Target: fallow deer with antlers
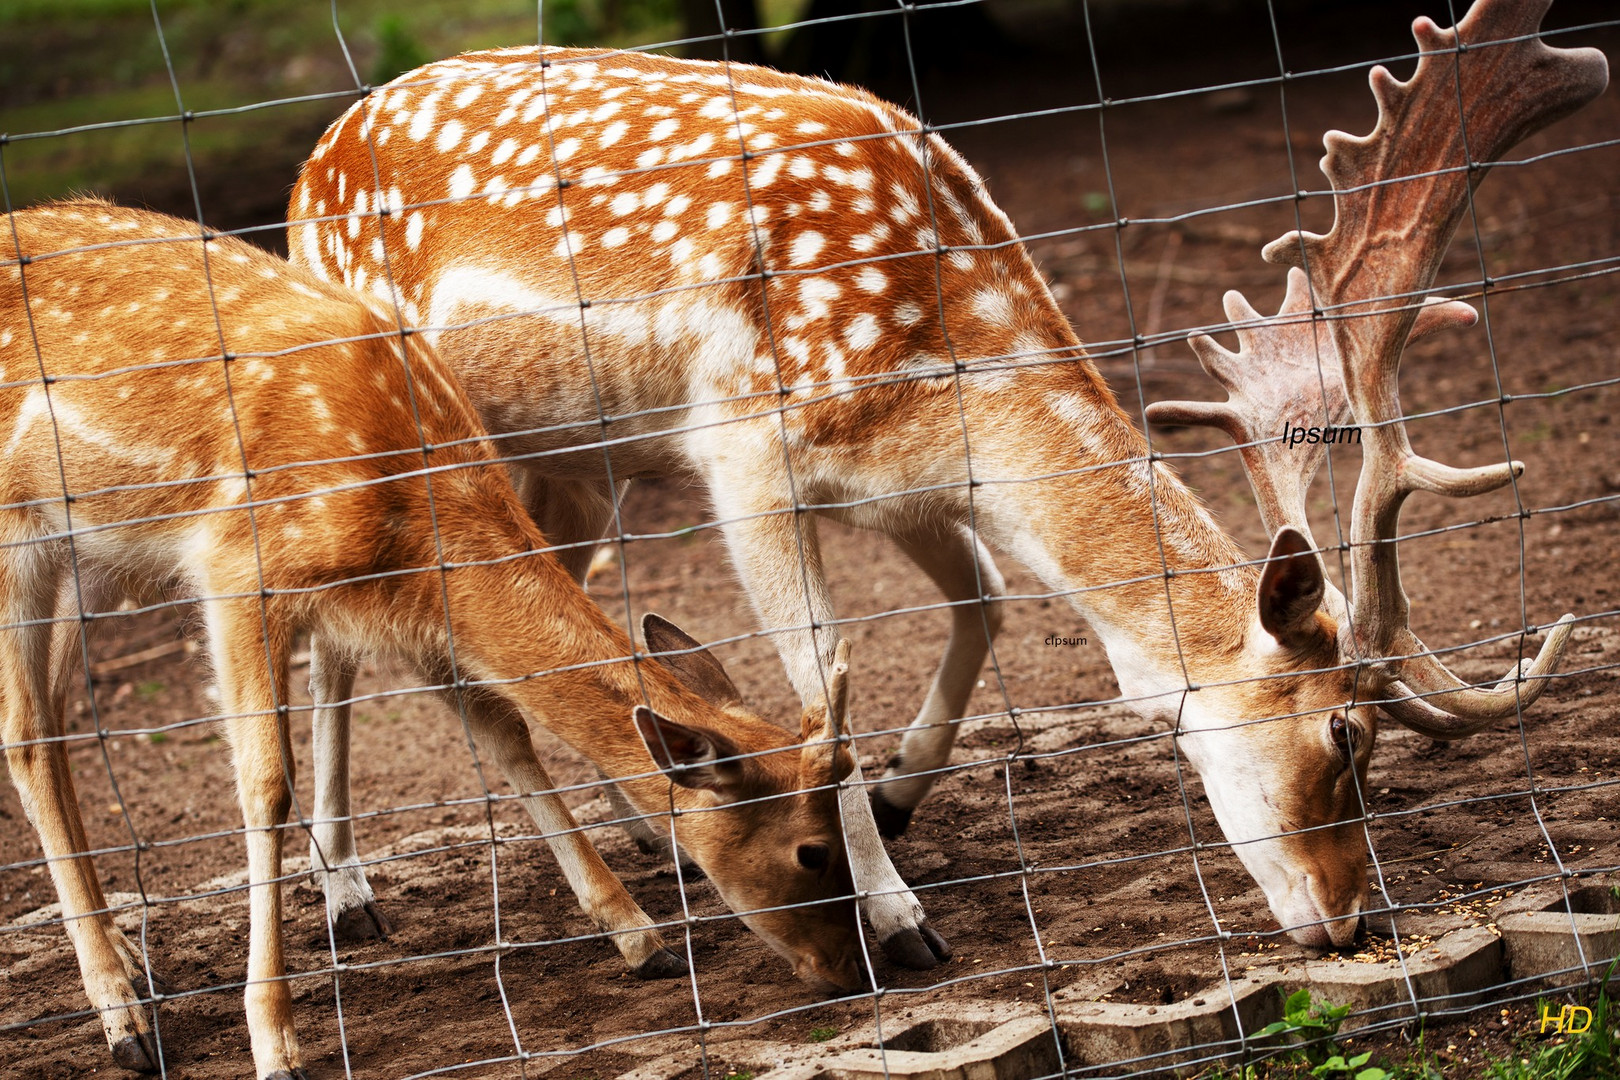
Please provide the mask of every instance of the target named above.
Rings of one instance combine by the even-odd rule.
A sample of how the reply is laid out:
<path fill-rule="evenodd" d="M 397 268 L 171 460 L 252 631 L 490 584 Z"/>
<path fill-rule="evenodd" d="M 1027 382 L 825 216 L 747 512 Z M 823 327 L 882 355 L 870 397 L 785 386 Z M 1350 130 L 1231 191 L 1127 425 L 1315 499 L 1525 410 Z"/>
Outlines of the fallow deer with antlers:
<path fill-rule="evenodd" d="M 1002 580 L 979 538 L 1019 559 L 1082 614 L 1105 644 L 1123 693 L 1144 715 L 1174 721 L 1226 835 L 1290 933 L 1307 945 L 1348 941 L 1366 893 L 1361 794 L 1378 705 L 1422 731 L 1458 735 L 1533 701 L 1560 657 L 1568 627 L 1550 634 L 1535 662 L 1499 689 L 1470 688 L 1431 657 L 1408 631 L 1393 558 L 1396 510 L 1412 486 L 1463 494 L 1506 476 L 1505 469 L 1458 475 L 1408 455 L 1394 395 L 1394 358 L 1409 335 L 1461 318 L 1454 305 L 1417 313 L 1474 167 L 1600 92 L 1607 68 L 1594 50 L 1549 50 L 1534 37 L 1546 4 L 1483 0 L 1456 33 L 1417 23 L 1424 58 L 1411 84 L 1374 69 L 1382 120 L 1370 140 L 1328 139 L 1342 222 L 1328 241 L 1305 240 L 1320 304 L 1335 308 L 1331 332 L 1353 374 L 1351 400 L 1371 439 L 1358 500 L 1353 605 L 1323 607 L 1327 583 L 1298 507 L 1312 470 L 1254 473 L 1275 536 L 1267 559 L 1250 564 L 1118 408 L 1008 222 L 967 163 L 912 116 L 860 90 L 757 68 L 617 52 L 519 48 L 464 55 L 416 70 L 361 100 L 330 128 L 304 167 L 290 205 L 292 257 L 327 278 L 376 292 L 432 337 L 465 383 L 553 542 L 577 544 L 576 572 L 612 518 L 618 484 L 637 475 L 685 475 L 705 481 L 740 577 L 802 697 L 812 700 L 838 637 L 815 532 L 815 514 L 887 533 L 938 584 L 953 608 L 951 637 L 929 694 L 872 801 L 887 832 L 899 832 L 942 768 L 999 615 Z M 843 801 L 853 870 L 863 909 L 894 959 L 923 967 L 948 953 L 882 850 L 877 827 L 854 783 Z M 1316 336 L 1309 325 L 1277 348 L 1315 380 Z M 1249 443 L 1277 427 L 1256 393 L 1243 393 Z M 1456 104 L 1461 87 L 1472 157 L 1463 155 Z M 1323 406 L 1304 397 L 1289 404 L 1307 423 Z M 1284 452 L 1264 441 L 1246 454 L 1271 461 Z M 1197 420 L 1214 414 L 1184 407 L 1159 416 Z M 1256 386 L 1288 369 L 1253 373 Z"/>
<path fill-rule="evenodd" d="M 854 764 L 841 742 L 848 649 L 828 667 L 829 694 L 805 710 L 798 736 L 749 714 L 719 664 L 674 626 L 649 616 L 648 646 L 669 659 L 642 663 L 632 644 L 563 568 L 522 506 L 460 386 L 426 343 L 351 293 L 232 238 L 203 239 L 195 224 L 93 201 L 56 204 L 7 216 L 9 256 L 0 260 L 0 424 L 8 443 L 0 485 L 0 685 L 7 764 L 44 849 L 87 991 L 120 1066 L 153 1071 L 161 1065 L 150 1020 L 133 985 L 143 966 L 114 921 L 94 872 L 69 769 L 63 710 L 80 628 L 99 608 L 93 597 L 168 588 L 201 604 L 246 826 L 251 922 L 246 1003 L 255 1067 L 260 1078 L 302 1077 L 281 943 L 281 841 L 292 793 L 288 666 L 294 635 L 307 629 L 344 657 L 388 652 L 412 664 L 460 710 L 480 755 L 501 770 L 547 837 L 582 905 L 640 975 L 679 975 L 686 967 L 583 835 L 535 755 L 526 721 L 541 722 L 617 780 L 636 811 L 671 832 L 742 918 L 818 990 L 861 986 L 859 931 L 835 791 Z"/>

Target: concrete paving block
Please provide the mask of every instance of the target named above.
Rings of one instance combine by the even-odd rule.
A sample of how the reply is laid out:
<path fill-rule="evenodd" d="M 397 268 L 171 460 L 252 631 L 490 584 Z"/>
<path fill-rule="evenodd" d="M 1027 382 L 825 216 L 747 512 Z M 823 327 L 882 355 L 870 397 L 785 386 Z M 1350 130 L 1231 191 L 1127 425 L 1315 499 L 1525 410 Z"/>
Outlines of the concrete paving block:
<path fill-rule="evenodd" d="M 1071 1003 L 1059 1008 L 1058 1019 L 1067 1053 L 1075 1064 L 1096 1065 L 1143 1058 L 1145 1068 L 1169 1067 L 1187 1057 L 1191 1048 L 1204 1047 L 1196 1053 L 1206 1053 L 1208 1045 L 1237 1041 L 1239 1017 L 1245 1031 L 1255 1031 L 1281 1016 L 1281 998 L 1268 977 L 1234 979 L 1230 995 L 1223 986 L 1212 987 L 1202 995 L 1169 1005 L 1154 1006 L 1105 1002 Z"/>
<path fill-rule="evenodd" d="M 886 1041 L 886 1049 L 869 1048 L 845 1052 L 797 1064 L 769 1073 L 770 1080 L 881 1080 L 885 1077 L 909 1080 L 1018 1080 L 1054 1074 L 1060 1069 L 1056 1043 L 1049 1020 L 1042 1016 L 1026 1016 L 994 1027 L 966 1041 L 938 1050 L 913 1050 L 889 1048 L 888 1044 L 939 1046 L 938 1039 L 950 1037 L 950 1031 L 934 1019 L 915 1024 Z"/>
<path fill-rule="evenodd" d="M 1476 1003 L 1487 989 L 1501 982 L 1504 970 L 1502 942 L 1496 935 L 1481 927 L 1458 930 L 1406 957 L 1404 972 L 1400 964 L 1372 964 L 1341 961 L 1315 961 L 1305 964 L 1305 979 L 1310 985 L 1313 997 L 1339 1005 L 1351 1005 L 1352 1013 L 1342 1029 L 1348 1031 L 1400 1015 L 1413 1015 L 1415 994 L 1418 1008 L 1452 1010 Z"/>
<path fill-rule="evenodd" d="M 1519 912 L 1501 916 L 1497 922 L 1505 944 L 1508 970 L 1514 979 L 1545 977 L 1549 982 L 1560 985 L 1585 981 L 1586 973 L 1582 965 L 1582 956 L 1595 974 L 1601 975 L 1620 952 L 1620 914 L 1594 914 L 1554 910 Z"/>

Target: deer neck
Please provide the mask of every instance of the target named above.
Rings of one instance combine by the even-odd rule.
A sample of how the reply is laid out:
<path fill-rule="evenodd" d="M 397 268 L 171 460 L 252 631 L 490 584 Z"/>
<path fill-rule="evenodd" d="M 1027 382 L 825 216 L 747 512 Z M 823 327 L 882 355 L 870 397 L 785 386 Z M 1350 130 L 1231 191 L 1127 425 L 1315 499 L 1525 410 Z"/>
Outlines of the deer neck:
<path fill-rule="evenodd" d="M 636 648 L 630 636 L 585 596 L 577 584 L 552 560 L 534 557 L 495 566 L 462 566 L 445 577 L 459 678 L 484 683 L 598 766 L 608 778 L 636 777 L 617 784 L 637 810 L 650 815 L 715 806 L 710 793 L 673 785 L 660 773 L 632 721 L 633 709 L 642 703 L 675 721 L 720 732 L 746 752 L 788 747 L 792 741 L 785 731 L 756 718 L 721 711 L 694 695 L 666 668 L 652 660 L 631 660 Z"/>
<path fill-rule="evenodd" d="M 996 546 L 1018 557 L 1083 617 L 1106 648 L 1126 698 L 1148 698 L 1183 690 L 1188 683 L 1218 679 L 1242 650 L 1251 625 L 1257 573 L 1208 512 L 1166 463 L 1151 460 L 1148 443 L 1123 413 L 1087 359 L 1054 366 L 1037 392 L 1021 393 L 1016 422 L 1006 423 L 1006 401 L 996 400 L 997 422 L 973 426 L 978 526 Z"/>

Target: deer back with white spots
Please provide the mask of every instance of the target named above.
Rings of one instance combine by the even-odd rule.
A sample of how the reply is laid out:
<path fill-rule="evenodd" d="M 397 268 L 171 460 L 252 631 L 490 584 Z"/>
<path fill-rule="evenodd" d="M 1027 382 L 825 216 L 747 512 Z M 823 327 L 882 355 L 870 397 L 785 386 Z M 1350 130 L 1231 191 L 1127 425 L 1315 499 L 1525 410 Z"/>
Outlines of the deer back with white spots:
<path fill-rule="evenodd" d="M 195 598 L 202 609 L 247 831 L 252 926 L 245 1003 L 258 1077 L 302 1077 L 281 945 L 281 838 L 293 791 L 289 659 L 296 633 L 317 638 L 316 747 L 345 743 L 355 657 L 385 651 L 412 665 L 463 715 L 481 760 L 497 766 L 543 830 L 581 904 L 640 976 L 680 976 L 686 967 L 580 831 L 532 749 L 527 721 L 541 722 L 615 778 L 646 830 L 672 840 L 708 874 L 728 904 L 818 990 L 851 990 L 865 982 L 852 884 L 840 834 L 837 784 L 853 766 L 841 738 L 847 655 L 833 657 L 827 684 L 793 735 L 747 712 L 721 666 L 680 630 L 650 615 L 643 626 L 652 662 L 583 594 L 522 507 L 465 394 L 425 340 L 401 333 L 371 302 L 232 238 L 203 238 L 195 224 L 88 200 L 15 212 L 7 221 L 12 251 L 0 259 L 0 423 L 7 445 L 0 480 L 0 698 L 7 763 L 44 849 L 88 993 L 119 1065 L 152 1072 L 161 1056 L 138 983 L 150 967 L 117 927 L 95 875 L 73 789 L 63 711 L 80 630 L 126 595 Z M 322 789 L 313 808 L 313 866 L 382 932 L 356 859 L 347 796 Z"/>
<path fill-rule="evenodd" d="M 435 339 L 523 480 L 528 505 L 555 542 L 579 542 L 576 572 L 609 523 L 619 484 L 638 475 L 686 475 L 705 481 L 738 571 L 801 696 L 811 699 L 839 635 L 816 544 L 816 514 L 885 532 L 939 585 L 951 607 L 951 637 L 930 691 L 870 804 L 854 786 L 844 797 L 846 836 L 863 909 L 894 959 L 924 967 L 948 953 L 884 854 L 877 833 L 898 834 L 941 771 L 1000 616 L 1001 578 L 984 544 L 1017 557 L 1078 609 L 1105 645 L 1124 694 L 1143 712 L 1175 722 L 1227 836 L 1293 937 L 1317 946 L 1349 940 L 1367 893 L 1361 795 L 1376 715 L 1337 629 L 1343 610 L 1325 610 L 1321 566 L 1300 531 L 1280 527 L 1264 563 L 1250 564 L 1119 409 L 1008 223 L 968 164 L 912 116 L 859 90 L 757 68 L 615 52 L 520 48 L 465 55 L 418 69 L 360 101 L 330 128 L 304 167 L 289 209 L 294 260 L 395 303 L 405 322 Z M 1523 131 L 1545 122 L 1534 79 L 1516 99 Z M 1539 11 L 1515 24 L 1533 35 Z"/>

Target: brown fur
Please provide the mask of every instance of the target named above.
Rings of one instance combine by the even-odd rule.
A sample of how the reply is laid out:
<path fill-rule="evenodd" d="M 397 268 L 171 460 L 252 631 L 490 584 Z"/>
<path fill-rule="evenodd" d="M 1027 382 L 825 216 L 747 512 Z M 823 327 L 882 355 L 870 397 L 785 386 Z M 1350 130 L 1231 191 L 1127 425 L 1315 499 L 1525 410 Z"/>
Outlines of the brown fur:
<path fill-rule="evenodd" d="M 246 1008 L 259 1075 L 299 1067 L 280 949 L 280 835 L 291 802 L 287 662 L 295 634 L 310 630 L 354 652 L 393 651 L 437 679 L 475 683 L 461 694 L 479 746 L 526 795 L 550 787 L 529 745 L 525 717 L 543 723 L 615 777 L 642 811 L 706 810 L 677 816 L 673 833 L 739 911 L 808 902 L 809 908 L 747 917 L 813 984 L 857 986 L 854 908 L 838 830 L 835 764 L 803 776 L 795 738 L 734 704 L 712 705 L 659 663 L 632 663 L 633 645 L 563 570 L 517 499 L 466 396 L 420 335 L 405 336 L 358 297 L 231 238 L 202 243 L 194 224 L 86 200 L 13 214 L 24 262 L 0 261 L 0 432 L 9 442 L 0 482 L 0 597 L 7 640 L 0 656 L 8 765 L 46 850 L 90 996 L 119 1060 L 151 1067 L 150 1027 L 130 981 L 135 955 L 113 925 L 88 858 L 61 737 L 64 678 L 51 672 L 50 653 L 67 654 L 85 597 L 72 593 L 73 576 L 139 588 L 173 586 L 202 603 L 247 828 L 253 925 Z M 734 765 L 738 786 L 718 791 L 669 785 L 630 720 L 643 696 L 661 714 L 755 756 Z M 581 856 L 600 923 L 635 938 L 638 956 L 662 948 L 633 901 L 594 854 Z M 793 854 L 803 842 L 828 843 L 836 856 L 825 874 L 804 873 Z M 826 742 L 840 722 L 823 707 L 806 711 L 801 738 Z M 730 808 L 741 794 L 777 798 Z"/>

